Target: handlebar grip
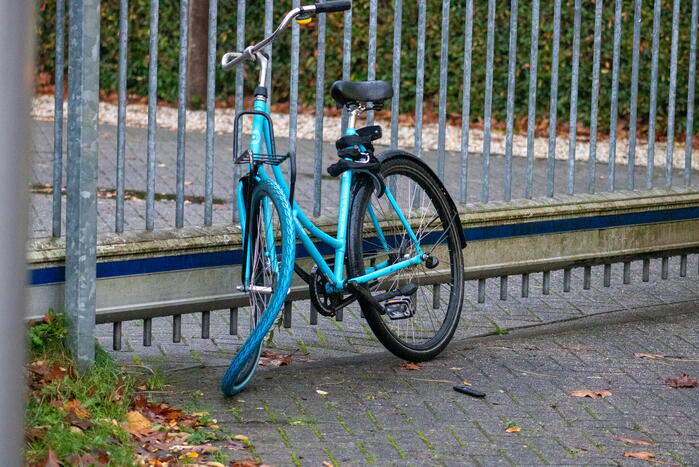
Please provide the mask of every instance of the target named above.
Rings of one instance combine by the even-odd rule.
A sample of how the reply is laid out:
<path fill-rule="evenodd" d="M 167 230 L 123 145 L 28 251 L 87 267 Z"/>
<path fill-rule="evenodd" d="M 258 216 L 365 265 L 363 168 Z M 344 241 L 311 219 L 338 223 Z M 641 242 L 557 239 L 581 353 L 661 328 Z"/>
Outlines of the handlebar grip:
<path fill-rule="evenodd" d="M 345 11 L 351 9 L 352 5 L 351 0 L 335 0 L 322 3 L 315 3 L 315 10 L 316 14 L 325 13 Z"/>

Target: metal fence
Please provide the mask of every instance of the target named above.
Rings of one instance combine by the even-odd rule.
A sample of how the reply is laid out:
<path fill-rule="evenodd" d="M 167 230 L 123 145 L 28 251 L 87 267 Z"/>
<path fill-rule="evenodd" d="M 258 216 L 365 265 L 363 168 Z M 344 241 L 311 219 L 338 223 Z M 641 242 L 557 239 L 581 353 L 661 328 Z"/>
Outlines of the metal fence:
<path fill-rule="evenodd" d="M 426 155 L 424 136 L 426 43 L 426 22 L 442 22 L 439 61 L 439 91 L 436 97 L 438 129 L 434 168 L 441 179 L 446 177 L 448 165 L 458 180 L 452 194 L 461 204 L 476 200 L 486 204 L 493 199 L 511 201 L 514 187 L 523 187 L 523 198 L 534 198 L 540 191 L 550 198 L 563 189 L 568 194 L 618 190 L 692 184 L 693 167 L 692 148 L 694 113 L 698 0 L 673 0 L 672 13 L 661 10 L 661 0 L 654 0 L 653 18 L 641 17 L 642 0 L 594 1 L 594 28 L 589 122 L 578 119 L 580 69 L 581 47 L 582 0 L 574 0 L 573 5 L 555 0 L 552 37 L 540 38 L 540 0 L 531 0 L 531 30 L 518 32 L 518 0 L 507 3 L 488 0 L 487 18 L 473 18 L 473 0 L 465 0 L 465 16 L 449 16 L 453 0 L 443 0 L 440 18 L 427 18 L 426 2 L 418 2 L 416 63 L 401 62 L 401 47 L 406 38 L 402 32 L 404 0 L 388 2 L 369 1 L 369 18 L 353 18 L 352 11 L 344 13 L 342 79 L 349 79 L 352 54 L 367 54 L 367 80 L 376 77 L 377 42 L 391 40 L 393 49 L 392 76 L 394 95 L 391 106 L 389 147 L 399 147 L 399 107 L 401 96 L 401 68 L 416 67 L 414 141 L 409 149 L 421 158 Z M 205 226 L 213 225 L 214 177 L 227 177 L 231 174 L 214 174 L 214 158 L 230 158 L 232 154 L 215 154 L 215 68 L 222 53 L 217 43 L 218 0 L 209 0 L 205 154 L 203 193 Z M 150 0 L 150 44 L 149 51 L 145 231 L 154 230 L 156 217 L 157 115 L 159 0 Z M 124 217 L 128 48 L 129 33 L 128 0 L 120 0 L 116 169 L 115 233 L 124 232 Z M 180 0 L 178 125 L 176 135 L 175 229 L 185 226 L 185 176 L 187 124 L 186 94 L 187 84 L 189 0 Z M 63 168 L 63 93 L 65 0 L 56 0 L 55 142 L 53 160 L 53 236 L 61 237 L 61 191 Z M 324 91 L 327 87 L 325 66 L 327 26 L 324 14 L 317 19 L 317 56 L 312 205 L 307 206 L 316 217 L 321 214 L 324 108 Z M 447 152 L 447 91 L 450 59 L 463 63 L 460 141 L 460 151 Z M 603 10 L 614 8 L 613 54 L 610 110 L 599 108 Z M 619 72 L 622 61 L 632 62 L 630 113 L 626 154 L 618 155 Z M 540 66 L 550 66 L 550 95 L 546 152 L 536 148 L 537 72 Z M 525 159 L 517 158 L 515 148 L 515 87 L 519 69 L 526 67 L 528 83 Z M 290 115 L 289 150 L 296 150 L 299 76 L 299 27 L 294 23 L 291 38 Z M 493 140 L 501 137 L 492 126 L 493 95 L 497 92 L 507 93 L 504 154 L 495 180 Z M 236 47 L 241 51 L 251 35 L 251 25 L 246 24 L 246 10 L 263 7 L 261 2 L 237 1 Z M 569 109 L 561 109 L 558 100 L 561 55 L 572 54 Z M 474 83 L 472 63 L 474 36 L 486 36 L 486 63 L 484 83 Z M 509 44 L 506 57 L 495 56 L 496 12 L 509 11 Z M 605 174 L 601 168 L 598 116 L 607 110 L 611 114 Z M 679 58 L 678 30 L 681 13 L 691 9 L 691 35 L 686 57 Z M 632 55 L 621 56 L 622 16 L 634 15 Z M 667 128 L 664 164 L 656 152 L 656 123 L 658 112 L 666 113 Z M 650 38 L 652 53 L 652 72 L 650 76 L 639 76 L 641 38 Z M 368 22 L 368 51 L 353 48 L 352 21 Z M 638 158 L 637 120 L 647 113 L 649 126 L 645 161 Z M 493 62 L 506 59 L 508 63 L 507 89 L 493 89 Z M 450 23 L 464 22 L 463 57 L 454 57 Z M 672 42 L 669 52 L 659 48 L 662 14 L 671 14 Z M 68 222 L 69 238 L 73 222 L 81 222 L 95 206 L 77 205 L 78 197 L 68 198 L 68 213 L 75 209 L 76 217 Z M 684 163 L 675 162 L 677 119 L 685 118 Z M 477 152 L 469 148 L 470 122 L 482 120 L 482 146 Z M 264 33 L 269 34 L 280 11 L 275 11 L 274 0 L 264 0 Z M 517 63 L 518 34 L 530 35 L 529 63 Z M 561 44 L 561 15 L 573 16 L 573 44 Z M 567 153 L 557 151 L 557 121 L 568 120 Z M 668 109 L 657 109 L 658 79 L 669 79 Z M 393 37 L 377 37 L 377 17 L 393 17 Z M 582 157 L 577 151 L 579 123 L 589 127 L 588 153 Z M 67 265 L 73 257 L 94 255 L 94 245 L 84 241 L 79 248 L 67 248 Z M 235 110 L 243 109 L 243 69 L 236 70 Z M 70 63 L 95 61 L 95 56 L 71 47 Z M 638 105 L 639 82 L 650 89 L 650 107 L 641 109 Z M 540 47 L 544 40 L 552 42 L 552 62 L 539 63 Z M 92 169 L 85 160 L 74 163 L 75 177 L 85 177 Z M 94 271 L 67 269 L 67 275 L 79 275 L 87 283 L 94 283 Z M 484 99 L 484 115 L 473 115 L 470 110 L 474 99 Z M 670 53 L 670 70 L 658 68 L 659 54 Z M 687 73 L 688 89 L 677 89 L 677 73 Z M 687 108 L 676 108 L 677 94 L 687 92 Z M 76 78 L 69 77 L 70 92 L 84 90 Z M 71 145 L 80 134 L 71 132 L 72 119 L 69 114 L 68 139 Z M 525 160 L 521 179 L 513 170 L 518 160 Z M 637 180 L 639 161 L 645 164 L 645 181 Z M 71 30 L 88 16 L 71 15 Z M 98 31 L 97 24 L 85 24 L 88 34 Z M 556 170 L 557 162 L 564 158 L 565 171 Z M 546 189 L 537 190 L 538 175 Z M 93 0 L 90 8 L 99 9 L 99 0 Z M 605 187 L 599 187 L 600 175 L 605 177 Z M 97 151 L 82 141 L 85 151 Z M 566 282 L 569 289 L 570 270 L 566 270 Z M 96 93 L 83 98 L 97 100 Z M 231 183 L 230 199 L 236 196 Z M 590 268 L 584 269 L 587 284 Z M 605 267 L 605 284 L 610 270 Z M 87 76 L 94 83 L 97 76 Z"/>

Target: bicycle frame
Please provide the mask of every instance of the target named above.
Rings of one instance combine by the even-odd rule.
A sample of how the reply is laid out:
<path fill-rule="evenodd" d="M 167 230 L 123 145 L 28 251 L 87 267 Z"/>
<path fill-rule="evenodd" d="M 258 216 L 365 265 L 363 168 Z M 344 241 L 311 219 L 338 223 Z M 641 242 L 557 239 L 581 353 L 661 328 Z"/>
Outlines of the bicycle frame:
<path fill-rule="evenodd" d="M 350 202 L 350 191 L 353 172 L 349 170 L 341 174 L 340 197 L 337 228 L 337 237 L 332 237 L 318 228 L 304 213 L 295 200 L 291 209 L 294 217 L 297 237 L 323 274 L 329 279 L 328 293 L 344 292 L 346 280 L 343 276 Z M 363 275 L 349 279 L 359 284 L 364 284 L 407 267 L 424 262 L 423 253 L 417 239 L 388 186 L 385 195 L 416 247 L 417 255 L 393 264 L 383 263 L 368 268 Z M 273 148 L 267 118 L 254 114 L 250 142 L 250 151 L 255 154 L 261 153 L 262 144 L 268 152 Z M 307 231 L 334 251 L 332 268 L 311 239 Z M 389 250 L 388 243 L 379 222 L 370 206 L 369 211 L 379 242 L 385 250 Z M 282 171 L 277 164 L 271 167 L 273 178 L 288 196 L 289 189 Z M 244 233 L 246 217 L 242 184 L 238 185 L 238 206 Z M 269 114 L 269 106 L 264 100 L 256 99 L 253 110 Z M 271 178 L 262 165 L 257 172 L 258 179 Z M 348 126 L 344 135 L 355 135 L 357 130 Z M 265 209 L 263 215 L 269 220 L 270 213 Z M 268 234 L 267 239 L 274 238 Z M 250 279 L 247 273 L 245 279 Z M 270 222 L 264 224 L 269 226 Z"/>

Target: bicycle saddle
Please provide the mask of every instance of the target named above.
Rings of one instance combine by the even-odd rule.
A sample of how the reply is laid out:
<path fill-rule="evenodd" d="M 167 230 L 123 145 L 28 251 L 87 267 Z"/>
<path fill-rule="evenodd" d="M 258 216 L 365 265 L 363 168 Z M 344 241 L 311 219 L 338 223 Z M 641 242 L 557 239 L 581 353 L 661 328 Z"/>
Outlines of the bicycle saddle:
<path fill-rule="evenodd" d="M 341 108 L 346 105 L 361 103 L 371 102 L 376 105 L 393 96 L 393 90 L 391 84 L 385 81 L 377 80 L 371 81 L 336 81 L 331 88 L 331 96 L 335 99 L 337 107 Z"/>

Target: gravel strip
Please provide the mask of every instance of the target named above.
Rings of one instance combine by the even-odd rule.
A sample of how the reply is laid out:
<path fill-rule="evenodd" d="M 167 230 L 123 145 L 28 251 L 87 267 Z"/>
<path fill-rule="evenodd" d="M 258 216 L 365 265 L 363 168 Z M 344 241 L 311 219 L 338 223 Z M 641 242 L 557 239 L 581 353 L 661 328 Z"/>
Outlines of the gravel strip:
<path fill-rule="evenodd" d="M 40 95 L 33 99 L 32 117 L 40 119 L 53 119 L 54 109 L 54 99 L 52 95 Z M 231 108 L 215 110 L 215 122 L 216 134 L 231 133 L 233 129 L 235 110 Z M 127 107 L 126 125 L 130 126 L 147 127 L 147 104 L 132 104 Z M 298 114 L 297 134 L 299 139 L 315 139 L 315 117 L 311 115 Z M 161 127 L 176 130 L 178 117 L 176 108 L 160 106 L 157 115 L 157 125 Z M 425 124 L 423 128 L 423 150 L 436 150 L 438 145 L 438 124 Z M 187 131 L 206 131 L 206 112 L 189 110 L 187 114 Z M 99 123 L 117 125 L 117 105 L 100 102 L 99 109 Z M 446 150 L 458 152 L 461 148 L 460 127 L 448 124 L 446 131 Z M 410 126 L 400 126 L 398 133 L 398 147 L 413 148 L 415 127 Z M 481 153 L 483 145 L 483 131 L 476 129 L 469 129 L 469 152 Z M 280 135 L 287 135 L 289 131 L 289 119 L 287 114 L 271 113 L 275 123 L 275 134 Z M 513 139 L 513 156 L 526 157 L 527 143 L 526 135 L 514 134 Z M 505 134 L 495 132 L 491 138 L 491 152 L 505 154 Z M 534 143 L 534 153 L 536 158 L 545 159 L 548 151 L 548 138 L 539 136 Z M 563 136 L 556 139 L 556 159 L 568 160 L 568 138 Z M 674 145 L 673 168 L 684 168 L 685 149 L 683 143 Z M 638 141 L 636 152 L 636 165 L 646 166 L 648 145 L 647 141 Z M 617 139 L 617 163 L 623 164 L 627 163 L 628 139 Z M 578 140 L 576 144 L 576 160 L 584 161 L 588 159 L 590 147 L 588 141 Z M 660 142 L 655 145 L 655 167 L 665 167 L 666 143 Z M 597 141 L 597 161 L 607 163 L 609 151 L 609 141 Z M 325 117 L 325 128 L 340 128 L 340 117 Z M 699 150 L 692 150 L 692 168 L 699 170 Z M 339 135 L 334 131 L 325 131 L 324 140 L 332 143 Z M 388 145 L 390 143 L 388 130 L 379 143 Z M 67 101 L 64 105 L 64 114 L 67 114 Z M 381 121 L 384 126 L 390 125 L 389 121 Z"/>

